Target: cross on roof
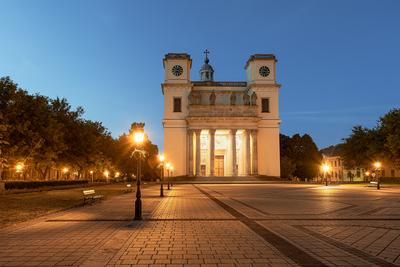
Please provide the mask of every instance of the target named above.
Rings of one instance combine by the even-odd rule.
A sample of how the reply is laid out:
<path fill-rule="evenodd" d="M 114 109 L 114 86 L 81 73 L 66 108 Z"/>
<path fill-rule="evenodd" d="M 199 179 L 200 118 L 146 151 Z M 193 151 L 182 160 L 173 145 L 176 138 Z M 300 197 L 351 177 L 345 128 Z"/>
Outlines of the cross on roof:
<path fill-rule="evenodd" d="M 209 52 L 210 53 L 207 48 L 204 52 L 205 56 L 205 61 L 204 61 L 207 65 L 209 61 L 208 57 Z"/>

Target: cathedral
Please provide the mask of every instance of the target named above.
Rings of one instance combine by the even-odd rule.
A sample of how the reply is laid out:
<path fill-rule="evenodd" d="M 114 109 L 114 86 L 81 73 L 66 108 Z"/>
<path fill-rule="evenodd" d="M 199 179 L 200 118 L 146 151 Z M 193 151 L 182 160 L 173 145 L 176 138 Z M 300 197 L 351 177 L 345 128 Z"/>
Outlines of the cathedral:
<path fill-rule="evenodd" d="M 251 55 L 245 64 L 246 81 L 215 81 L 213 68 L 208 57 L 208 53 L 206 49 L 204 63 L 199 71 L 200 80 L 191 80 L 190 74 L 192 63 L 190 55 L 185 53 L 169 53 L 164 56 L 163 63 L 165 74 L 165 79 L 161 86 L 164 97 L 164 117 L 163 121 L 164 135 L 164 153 L 169 162 L 174 166 L 174 176 L 213 176 L 217 177 L 226 176 L 261 176 L 280 177 L 280 149 L 279 145 L 280 125 L 278 102 L 280 85 L 276 81 L 276 57 L 272 54 L 257 54 Z"/>

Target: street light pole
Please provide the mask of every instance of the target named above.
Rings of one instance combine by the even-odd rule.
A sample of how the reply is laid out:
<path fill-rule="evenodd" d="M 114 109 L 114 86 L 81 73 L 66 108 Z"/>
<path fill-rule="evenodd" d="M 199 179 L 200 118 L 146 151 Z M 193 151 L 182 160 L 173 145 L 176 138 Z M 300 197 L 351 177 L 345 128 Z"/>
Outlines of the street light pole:
<path fill-rule="evenodd" d="M 382 164 L 380 162 L 376 162 L 373 164 L 375 168 L 375 171 L 377 179 L 377 190 L 380 190 L 380 172 L 379 174 Z"/>
<path fill-rule="evenodd" d="M 142 149 L 139 149 L 135 148 L 136 149 L 132 152 L 132 156 L 134 155 L 138 161 L 137 162 L 137 171 L 136 186 L 137 184 L 136 192 L 135 209 L 135 213 L 134 220 L 142 220 L 142 212 L 141 189 L 141 163 L 142 159 L 146 152 Z M 141 148 L 145 138 L 144 129 L 144 123 L 133 123 L 131 126 L 131 132 L 133 135 L 133 140 L 137 147 Z"/>
<path fill-rule="evenodd" d="M 142 211 L 141 192 L 141 159 L 142 157 L 140 152 L 139 155 L 137 165 L 137 176 L 136 183 L 137 187 L 136 191 L 135 210 L 135 216 L 134 220 L 142 220 Z"/>
<path fill-rule="evenodd" d="M 168 161 L 166 164 L 167 174 L 168 181 L 167 182 L 167 189 L 170 190 L 170 171 L 171 165 Z"/>
<path fill-rule="evenodd" d="M 168 190 L 170 190 L 170 168 L 167 169 L 168 173 Z"/>
<path fill-rule="evenodd" d="M 328 182 L 327 177 L 326 175 L 329 170 L 330 170 L 330 166 L 326 163 L 324 163 L 321 168 L 322 168 L 323 174 L 324 174 L 325 186 L 328 186 Z"/>
<path fill-rule="evenodd" d="M 160 197 L 163 197 L 164 195 L 163 188 L 164 172 L 164 159 L 165 159 L 163 155 L 159 155 L 159 159 L 161 163 L 160 164 L 161 169 L 160 182 Z"/>

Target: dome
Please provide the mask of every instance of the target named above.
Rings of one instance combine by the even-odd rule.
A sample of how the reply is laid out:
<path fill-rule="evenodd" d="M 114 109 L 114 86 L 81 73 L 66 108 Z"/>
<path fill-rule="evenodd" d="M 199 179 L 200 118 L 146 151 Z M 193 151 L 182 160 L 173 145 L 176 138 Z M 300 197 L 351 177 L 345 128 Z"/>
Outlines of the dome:
<path fill-rule="evenodd" d="M 210 52 L 206 49 L 204 53 L 205 53 L 205 58 L 204 63 L 201 68 L 199 72 L 200 72 L 200 75 L 201 81 L 213 81 L 213 75 L 214 71 L 212 67 L 209 63 L 208 55 L 206 55 Z"/>

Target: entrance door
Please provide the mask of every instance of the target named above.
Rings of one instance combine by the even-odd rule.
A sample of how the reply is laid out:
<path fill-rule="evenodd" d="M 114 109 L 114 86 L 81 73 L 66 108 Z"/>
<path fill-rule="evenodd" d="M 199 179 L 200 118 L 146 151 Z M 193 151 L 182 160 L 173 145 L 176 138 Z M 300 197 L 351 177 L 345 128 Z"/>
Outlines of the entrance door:
<path fill-rule="evenodd" d="M 215 175 L 218 176 L 224 176 L 224 156 L 222 155 L 216 155 L 215 158 Z"/>

